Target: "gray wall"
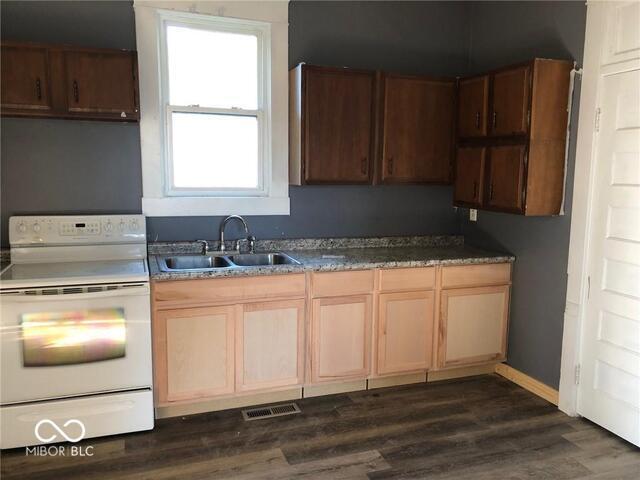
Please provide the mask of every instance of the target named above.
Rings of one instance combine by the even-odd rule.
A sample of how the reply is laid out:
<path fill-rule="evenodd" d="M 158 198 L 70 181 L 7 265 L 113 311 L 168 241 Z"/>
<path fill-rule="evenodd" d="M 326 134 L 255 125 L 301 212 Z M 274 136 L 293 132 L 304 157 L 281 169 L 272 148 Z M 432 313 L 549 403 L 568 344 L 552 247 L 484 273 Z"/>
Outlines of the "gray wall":
<path fill-rule="evenodd" d="M 462 230 L 467 241 L 488 247 L 503 249 L 514 253 L 517 257 L 514 270 L 509 339 L 509 364 L 553 387 L 559 386 L 561 348 L 566 287 L 572 187 L 579 94 L 578 89 L 574 95 L 574 106 L 570 139 L 570 149 L 566 196 L 566 215 L 555 217 L 525 218 L 520 216 L 480 211 L 477 223 L 469 222 L 467 210 L 460 211 Z M 473 2 L 471 13 L 470 73 L 530 59 L 535 56 L 576 60 L 580 66 L 582 61 L 586 12 L 585 2 Z"/>
<path fill-rule="evenodd" d="M 138 126 L 62 120 L 5 119 L 2 123 L 2 245 L 7 244 L 6 219 L 14 214 L 100 212 L 128 213 L 140 211 L 141 183 L 139 133 Z M 290 40 L 289 59 L 292 66 L 300 62 L 359 67 L 403 72 L 454 75 L 465 73 L 468 57 L 468 6 L 462 3 L 376 2 L 291 2 L 290 7 Z M 460 227 L 451 206 L 451 187 L 410 187 L 324 186 L 326 187 L 291 187 L 291 216 L 247 218 L 252 229 L 259 238 L 338 235 L 364 236 L 439 233 L 456 233 Z M 64 43 L 99 47 L 136 48 L 132 2 L 24 2 L 2 1 L 2 39 Z M 149 239 L 170 240 L 213 238 L 221 217 L 183 217 L 179 218 L 149 218 L 148 223 Z"/>

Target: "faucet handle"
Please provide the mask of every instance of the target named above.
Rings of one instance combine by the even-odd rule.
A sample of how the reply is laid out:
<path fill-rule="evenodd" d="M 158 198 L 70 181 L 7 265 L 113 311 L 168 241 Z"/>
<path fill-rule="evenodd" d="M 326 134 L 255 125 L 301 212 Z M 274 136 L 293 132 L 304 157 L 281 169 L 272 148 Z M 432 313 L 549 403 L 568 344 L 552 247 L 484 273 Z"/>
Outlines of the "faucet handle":
<path fill-rule="evenodd" d="M 202 251 L 201 249 L 202 255 L 207 255 L 207 254 L 209 251 L 209 244 L 207 240 L 196 240 L 196 242 L 201 243 L 202 243 Z"/>
<path fill-rule="evenodd" d="M 255 253 L 255 247 L 256 237 L 252 235 L 249 235 L 246 239 L 248 243 L 248 249 L 251 254 Z"/>

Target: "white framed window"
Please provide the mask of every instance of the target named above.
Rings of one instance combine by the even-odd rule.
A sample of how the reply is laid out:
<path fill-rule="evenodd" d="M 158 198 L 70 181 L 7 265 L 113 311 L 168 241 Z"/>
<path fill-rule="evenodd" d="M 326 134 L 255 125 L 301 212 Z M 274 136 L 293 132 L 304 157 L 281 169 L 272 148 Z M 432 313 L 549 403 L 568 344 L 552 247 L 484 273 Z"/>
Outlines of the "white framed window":
<path fill-rule="evenodd" d="M 179 2 L 155 2 L 135 1 L 140 81 L 141 119 L 140 125 L 143 180 L 143 213 L 149 216 L 252 214 L 288 214 L 288 116 L 287 11 L 286 2 L 270 2 L 271 8 L 255 8 L 254 2 L 204 2 L 205 12 L 179 11 L 189 6 Z"/>

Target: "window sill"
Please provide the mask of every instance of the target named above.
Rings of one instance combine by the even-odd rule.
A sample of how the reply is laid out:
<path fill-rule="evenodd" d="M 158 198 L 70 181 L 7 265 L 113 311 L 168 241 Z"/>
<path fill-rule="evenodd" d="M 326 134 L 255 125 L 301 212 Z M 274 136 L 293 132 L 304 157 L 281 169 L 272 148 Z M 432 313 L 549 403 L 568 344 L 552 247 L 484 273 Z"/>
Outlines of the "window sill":
<path fill-rule="evenodd" d="M 142 198 L 142 208 L 144 215 L 151 217 L 182 216 L 208 216 L 236 214 L 241 215 L 290 215 L 290 201 L 288 197 L 218 197 L 214 198 L 206 197 L 165 197 L 163 198 Z"/>

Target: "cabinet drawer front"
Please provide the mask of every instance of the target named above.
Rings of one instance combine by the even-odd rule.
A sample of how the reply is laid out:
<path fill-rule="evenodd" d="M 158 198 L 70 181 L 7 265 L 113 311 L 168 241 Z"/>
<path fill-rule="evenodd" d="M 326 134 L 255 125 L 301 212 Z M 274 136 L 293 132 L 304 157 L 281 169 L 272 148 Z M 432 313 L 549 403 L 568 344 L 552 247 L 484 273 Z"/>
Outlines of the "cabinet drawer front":
<path fill-rule="evenodd" d="M 294 274 L 292 275 L 281 275 L 231 278 L 219 278 L 162 282 L 153 282 L 153 295 L 157 307 L 162 308 L 173 305 L 180 304 L 196 305 L 201 304 L 211 304 L 230 301 L 239 301 L 255 299 L 294 297 L 303 297 L 305 293 L 305 274 Z"/>
<path fill-rule="evenodd" d="M 359 271 L 331 272 L 312 274 L 311 283 L 312 297 L 320 297 L 339 296 L 356 294 L 371 293 L 374 287 L 374 274 L 373 270 L 363 270 Z"/>
<path fill-rule="evenodd" d="M 442 267 L 442 288 L 454 288 L 474 286 L 508 284 L 511 278 L 511 263 L 502 263 L 500 264 L 476 265 L 466 265 L 446 267 Z"/>
<path fill-rule="evenodd" d="M 386 291 L 413 290 L 426 290 L 433 289 L 435 285 L 435 267 L 429 267 L 425 268 L 405 268 L 380 270 L 380 291 Z"/>

